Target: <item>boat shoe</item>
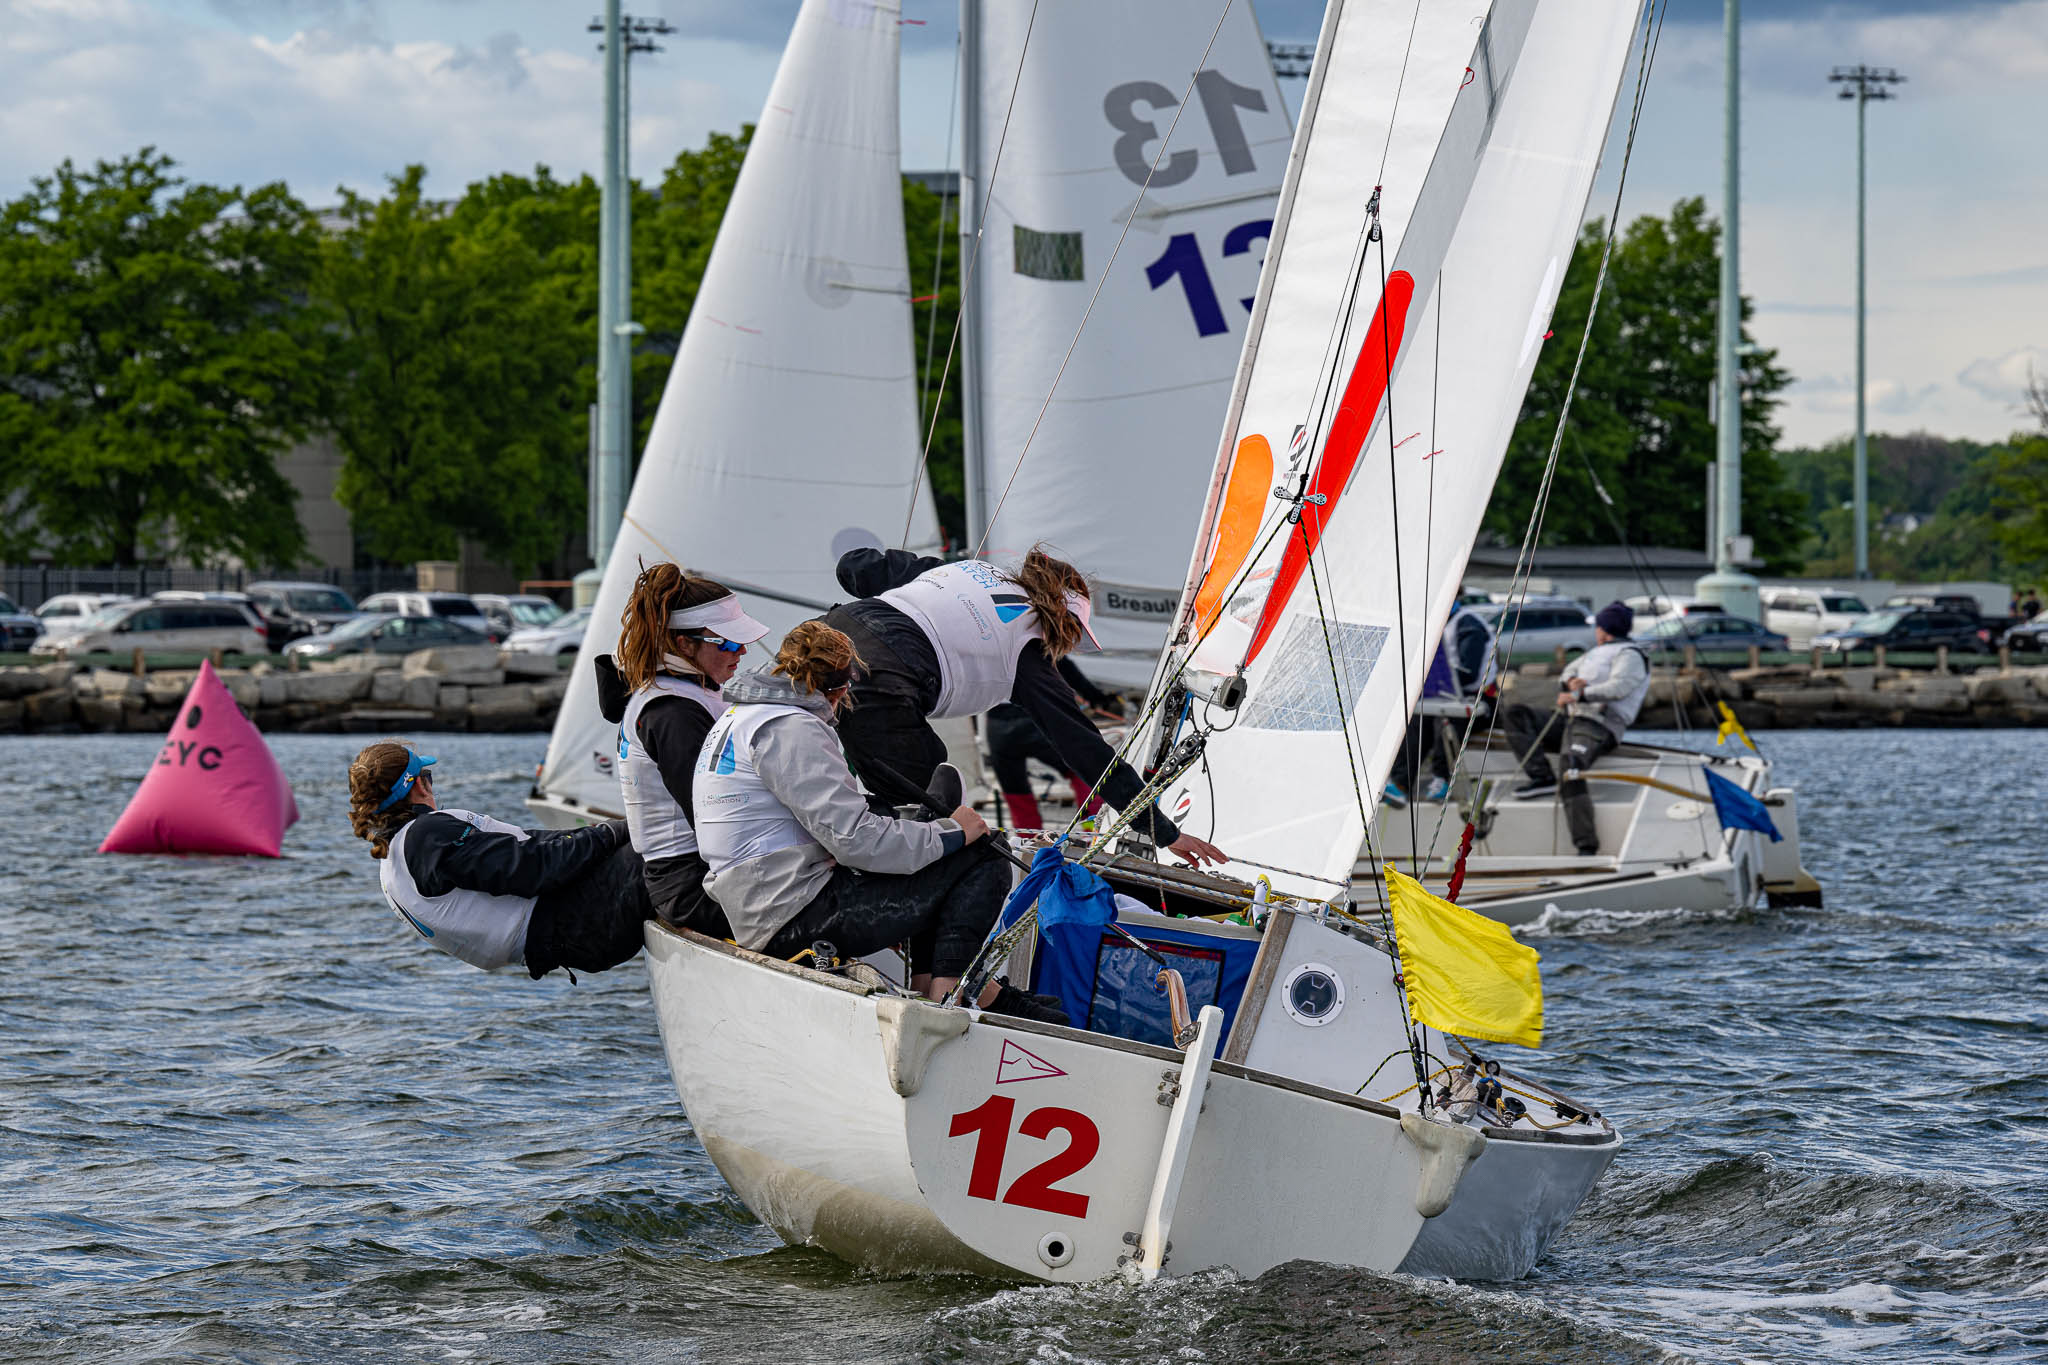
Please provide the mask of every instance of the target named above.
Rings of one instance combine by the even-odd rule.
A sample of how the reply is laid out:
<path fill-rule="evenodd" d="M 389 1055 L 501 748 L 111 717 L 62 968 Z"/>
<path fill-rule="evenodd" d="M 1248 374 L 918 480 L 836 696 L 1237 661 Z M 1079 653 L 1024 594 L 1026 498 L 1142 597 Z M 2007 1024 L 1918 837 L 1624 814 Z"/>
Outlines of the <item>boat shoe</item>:
<path fill-rule="evenodd" d="M 1027 992 L 1011 985 L 1007 978 L 998 978 L 998 991 L 996 997 L 983 1009 L 983 1013 L 998 1013 L 1038 1022 L 1066 1026 L 1071 1022 L 1058 997 Z"/>

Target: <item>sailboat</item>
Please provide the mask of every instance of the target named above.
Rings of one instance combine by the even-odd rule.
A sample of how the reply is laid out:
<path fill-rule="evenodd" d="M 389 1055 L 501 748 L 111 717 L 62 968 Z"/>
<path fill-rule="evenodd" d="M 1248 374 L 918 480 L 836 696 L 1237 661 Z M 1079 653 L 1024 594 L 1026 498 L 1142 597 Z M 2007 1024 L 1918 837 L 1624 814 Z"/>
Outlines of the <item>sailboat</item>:
<path fill-rule="evenodd" d="M 1613 1159 L 1621 1137 L 1599 1112 L 1411 1018 L 1396 944 L 1350 901 L 1351 865 L 1452 598 L 1562 277 L 1634 30 L 1638 0 L 1497 0 L 1450 15 L 1389 0 L 1331 0 L 1291 151 L 1172 640 L 1158 662 L 1147 744 L 1160 756 L 1168 801 L 1242 860 L 1229 876 L 1165 868 L 1132 850 L 1090 855 L 1126 901 L 1089 967 L 1087 1009 L 1065 1028 L 912 999 L 870 973 L 784 963 L 685 931 L 647 927 L 650 978 L 670 1070 L 698 1137 L 740 1199 L 783 1237 L 884 1269 L 951 1268 L 1052 1282 L 1180 1274 L 1218 1266 L 1253 1275 L 1292 1258 L 1492 1279 L 1524 1274 Z M 1453 391 L 1433 445 L 1416 448 L 1402 430 L 1431 381 Z M 1516 1101 L 1464 1112 L 1441 1096 L 1453 1074 L 1486 1076 Z M 1159 1000 L 1128 954 L 1175 956 L 1195 986 Z M 1021 939 L 1011 972 L 1043 972 L 1055 955 Z M 798 27 L 824 22 L 825 0 L 807 0 Z M 1429 456 L 1451 469 L 1430 503 Z"/>
<path fill-rule="evenodd" d="M 921 468 L 908 264 L 902 215 L 898 101 L 899 5 L 862 3 L 804 6 L 747 151 L 649 435 L 578 658 L 588 660 L 615 648 L 625 603 L 642 564 L 670 560 L 729 585 L 771 633 L 763 645 L 771 654 L 782 633 L 843 597 L 833 574 L 847 549 L 903 543 L 932 553 L 940 538 Z M 527 805 L 543 823 L 566 827 L 619 814 L 618 731 L 599 714 L 593 671 L 576 669 Z"/>
<path fill-rule="evenodd" d="M 1142 690 L 1164 644 L 1201 507 L 1202 480 L 1228 400 L 1293 132 L 1258 21 L 1245 0 L 1216 15 L 1170 0 L 1136 0 L 1116 5 L 963 5 L 964 199 L 969 224 L 981 212 L 979 260 L 964 276 L 962 381 L 967 545 L 996 562 L 1015 563 L 1039 541 L 1085 569 L 1093 584 L 1092 627 L 1104 647 L 1085 661 L 1086 673 L 1103 685 Z"/>

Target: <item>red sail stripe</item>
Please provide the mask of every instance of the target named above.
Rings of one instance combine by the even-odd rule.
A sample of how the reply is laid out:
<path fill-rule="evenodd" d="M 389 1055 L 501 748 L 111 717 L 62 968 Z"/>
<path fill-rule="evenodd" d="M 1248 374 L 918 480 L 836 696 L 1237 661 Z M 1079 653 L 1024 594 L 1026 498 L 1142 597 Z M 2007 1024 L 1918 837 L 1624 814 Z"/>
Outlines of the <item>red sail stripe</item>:
<path fill-rule="evenodd" d="M 1246 656 L 1247 664 L 1257 657 L 1276 625 L 1349 481 L 1386 392 L 1391 361 L 1398 358 L 1414 288 L 1413 279 L 1406 271 L 1395 271 L 1390 277 L 1356 361 L 1307 493 L 1325 497 L 1324 504 L 1305 503 L 1296 532 L 1289 540 Z"/>

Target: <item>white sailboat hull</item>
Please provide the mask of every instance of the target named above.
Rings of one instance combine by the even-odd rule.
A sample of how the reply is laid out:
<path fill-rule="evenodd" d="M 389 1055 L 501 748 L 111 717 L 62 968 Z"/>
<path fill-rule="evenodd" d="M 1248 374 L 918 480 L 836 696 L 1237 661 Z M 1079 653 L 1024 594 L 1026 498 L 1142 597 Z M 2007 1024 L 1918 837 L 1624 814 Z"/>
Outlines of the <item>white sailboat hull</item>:
<path fill-rule="evenodd" d="M 1587 858 L 1573 853 L 1560 802 L 1553 796 L 1517 800 L 1511 792 L 1524 778 L 1510 751 L 1476 745 L 1466 753 L 1460 785 L 1489 784 L 1490 830 L 1474 842 L 1459 903 L 1511 926 L 1533 924 L 1548 914 L 1745 910 L 1763 903 L 1818 903 L 1820 886 L 1801 868 L 1796 804 L 1793 789 L 1772 787 L 1770 764 L 1756 757 L 1714 764 L 1714 771 L 1764 801 L 1783 837 L 1775 844 L 1756 831 L 1723 829 L 1709 800 L 1703 770 L 1713 759 L 1693 752 L 1630 744 L 1599 760 L 1589 780 L 1602 852 Z M 1380 810 L 1380 855 L 1407 870 L 1424 849 L 1420 875 L 1433 887 L 1448 881 L 1465 821 L 1458 807 L 1417 799 L 1406 809 Z M 1361 884 L 1377 875 L 1377 868 L 1362 858 L 1354 874 Z"/>
<path fill-rule="evenodd" d="M 1507 1281 L 1527 1276 L 1618 1154 L 1622 1142 L 1618 1134 L 1580 1144 L 1519 1141 L 1502 1137 L 1490 1131 L 1488 1146 L 1466 1174 L 1453 1203 L 1442 1215 L 1427 1221 L 1400 1267 L 1403 1272 L 1473 1281 Z"/>
<path fill-rule="evenodd" d="M 671 1073 L 696 1133 L 738 1197 L 789 1243 L 816 1245 L 852 1262 L 886 1271 L 953 1270 L 1048 1281 L 1085 1281 L 1136 1270 L 1174 1120 L 1194 1131 L 1182 1148 L 1163 1273 L 1226 1267 L 1248 1276 L 1300 1257 L 1387 1271 L 1403 1263 L 1422 1228 L 1430 1191 L 1448 1198 L 1469 1158 L 1422 1150 L 1442 1129 L 1382 1104 L 1216 1062 L 1194 1112 L 1177 1116 L 1174 1085 L 1197 1071 L 1177 1052 L 1092 1034 L 924 1006 L 650 923 L 647 932 L 651 984 Z"/>

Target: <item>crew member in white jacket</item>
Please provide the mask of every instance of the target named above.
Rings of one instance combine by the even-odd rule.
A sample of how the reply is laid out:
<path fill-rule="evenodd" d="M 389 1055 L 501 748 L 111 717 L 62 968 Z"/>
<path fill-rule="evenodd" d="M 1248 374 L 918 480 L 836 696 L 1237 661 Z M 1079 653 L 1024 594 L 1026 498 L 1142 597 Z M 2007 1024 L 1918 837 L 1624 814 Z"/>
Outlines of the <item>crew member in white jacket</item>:
<path fill-rule="evenodd" d="M 1584 781 L 1577 776 L 1618 745 L 1643 705 L 1649 684 L 1649 666 L 1642 647 L 1629 639 L 1633 624 L 1633 610 L 1616 600 L 1595 615 L 1596 647 L 1569 663 L 1562 674 L 1554 711 L 1544 716 L 1525 704 L 1508 707 L 1505 718 L 1510 740 L 1530 781 L 1517 789 L 1516 797 L 1531 798 L 1558 793 L 1577 853 L 1586 857 L 1600 852 L 1593 803 Z M 1566 780 L 1560 785 L 1546 753 L 1560 753 L 1568 769 Z"/>
<path fill-rule="evenodd" d="M 823 941 L 839 956 L 856 958 L 907 941 L 912 987 L 935 1001 L 953 991 L 996 920 L 1008 883 L 1008 867 L 977 842 L 989 832 L 979 814 L 959 803 L 958 774 L 945 765 L 951 817 L 927 821 L 898 819 L 872 809 L 848 767 L 833 725 L 861 663 L 848 636 L 819 622 L 805 622 L 785 636 L 772 671 L 739 676 L 722 689 L 729 708 L 705 737 L 693 783 L 696 837 L 709 870 L 704 886 L 725 912 L 739 946 L 788 959 Z M 1068 1022 L 1054 999 L 1022 992 L 999 980 L 976 1003 L 983 1008 L 1058 1023 Z"/>

